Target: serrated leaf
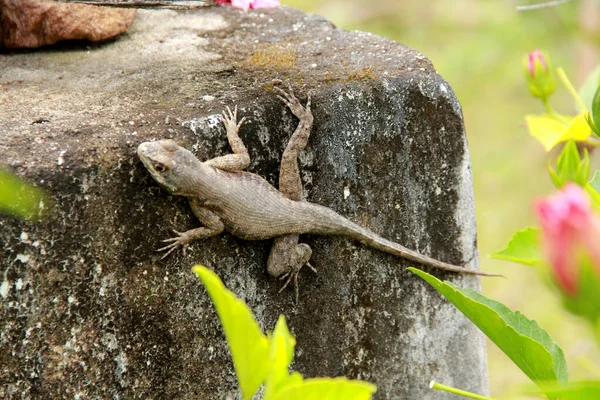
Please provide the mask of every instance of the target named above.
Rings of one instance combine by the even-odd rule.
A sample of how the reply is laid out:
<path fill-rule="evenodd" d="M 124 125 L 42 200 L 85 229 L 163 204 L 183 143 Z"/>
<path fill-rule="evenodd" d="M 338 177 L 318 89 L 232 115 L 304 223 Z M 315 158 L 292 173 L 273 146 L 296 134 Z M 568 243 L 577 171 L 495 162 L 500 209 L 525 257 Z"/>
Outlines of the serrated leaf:
<path fill-rule="evenodd" d="M 493 258 L 506 260 L 533 266 L 540 266 L 544 263 L 542 254 L 540 250 L 540 244 L 541 230 L 538 228 L 528 227 L 524 229 L 517 231 L 513 236 L 505 249 L 491 255 Z"/>
<path fill-rule="evenodd" d="M 543 390 L 542 383 L 550 381 L 566 382 L 567 378 L 566 362 L 562 350 L 536 322 L 528 319 L 520 313 L 512 311 L 502 304 L 486 297 L 477 292 L 467 288 L 459 288 L 447 281 L 443 282 L 429 274 L 411 267 L 409 270 L 421 277 L 430 284 L 464 314 L 468 318 L 493 342 L 536 384 Z"/>
<path fill-rule="evenodd" d="M 525 118 L 529 132 L 535 138 L 542 143 L 543 147 L 547 151 L 551 150 L 554 146 L 560 142 L 570 127 L 566 124 L 551 116 L 545 114 L 543 115 L 527 115 Z M 572 120 L 568 119 L 568 123 L 570 124 Z"/>
<path fill-rule="evenodd" d="M 579 91 L 579 96 L 584 105 L 590 110 L 592 105 L 592 101 L 597 88 L 600 82 L 600 65 L 598 65 L 592 72 L 588 74 L 585 82 Z"/>
<path fill-rule="evenodd" d="M 43 191 L 24 182 L 16 176 L 6 171 L 0 169 L 0 212 L 11 214 L 26 219 L 36 220 L 40 218 L 44 209 L 50 208 L 50 201 Z"/>
<path fill-rule="evenodd" d="M 369 400 L 376 390 L 376 386 L 363 381 L 351 380 L 342 377 L 340 378 L 319 378 L 309 379 L 297 384 L 287 386 L 285 389 L 278 393 L 276 400 L 337 400 L 341 399 L 348 400 Z"/>
<path fill-rule="evenodd" d="M 251 311 L 245 303 L 237 298 L 234 294 L 227 290 L 218 276 L 206 267 L 197 264 L 193 269 L 205 286 L 214 304 L 218 315 L 221 321 L 230 349 L 243 398 L 246 400 L 251 398 L 265 380 L 269 371 L 269 342 L 255 320 Z"/>

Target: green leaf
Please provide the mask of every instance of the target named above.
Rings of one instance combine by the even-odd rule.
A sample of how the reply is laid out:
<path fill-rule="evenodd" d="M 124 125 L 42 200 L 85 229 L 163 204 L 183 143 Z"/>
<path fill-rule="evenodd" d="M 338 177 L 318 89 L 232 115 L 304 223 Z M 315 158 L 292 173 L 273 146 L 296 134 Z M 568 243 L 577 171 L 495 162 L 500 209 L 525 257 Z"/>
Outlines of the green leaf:
<path fill-rule="evenodd" d="M 23 182 L 19 178 L 8 172 L 0 169 L 0 212 L 4 212 L 10 214 L 23 218 L 35 220 L 40 218 L 45 208 L 49 208 L 50 202 L 48 198 L 43 191 L 37 188 Z"/>
<path fill-rule="evenodd" d="M 600 170 L 596 170 L 592 179 L 583 187 L 591 198 L 594 208 L 600 209 Z"/>
<path fill-rule="evenodd" d="M 581 100 L 588 109 L 588 110 L 592 110 L 592 101 L 595 93 L 600 81 L 600 65 L 598 65 L 592 72 L 588 74 L 585 82 L 579 91 L 579 96 Z"/>
<path fill-rule="evenodd" d="M 587 183 L 584 187 L 585 190 L 588 194 L 592 200 L 593 207 L 597 210 L 600 210 L 600 192 L 595 189 L 594 188 L 590 183 Z"/>
<path fill-rule="evenodd" d="M 600 130 L 592 118 L 592 114 L 589 112 L 585 114 L 585 119 L 589 126 L 592 131 L 595 135 L 600 137 Z"/>
<path fill-rule="evenodd" d="M 561 178 L 553 168 L 549 160 L 548 171 L 552 181 L 556 188 L 560 188 L 562 187 L 564 183 Z"/>
<path fill-rule="evenodd" d="M 289 331 L 284 316 L 280 316 L 272 336 L 270 338 L 270 350 L 269 354 L 271 370 L 266 382 L 264 397 L 265 400 L 275 398 L 275 394 L 288 385 L 296 384 L 302 382 L 302 376 L 297 373 L 290 375 L 288 372 L 288 368 L 293 359 L 295 343 L 296 343 L 294 338 Z"/>
<path fill-rule="evenodd" d="M 600 381 L 581 381 L 577 382 L 570 382 L 562 384 L 550 383 L 544 386 L 543 391 L 547 396 L 558 397 L 562 400 L 595 400 L 600 399 Z"/>
<path fill-rule="evenodd" d="M 544 264 L 543 257 L 540 250 L 540 240 L 541 230 L 538 228 L 528 227 L 524 229 L 517 231 L 510 240 L 506 248 L 490 256 L 494 258 L 506 260 L 533 266 L 540 266 Z"/>
<path fill-rule="evenodd" d="M 584 156 L 579 165 L 577 171 L 575 182 L 576 182 L 583 186 L 587 184 L 590 171 L 590 162 L 589 153 L 587 148 L 583 148 Z"/>
<path fill-rule="evenodd" d="M 266 383 L 264 396 L 264 400 L 311 399 L 333 400 L 340 399 L 370 399 L 372 393 L 376 392 L 376 387 L 369 383 L 358 381 L 352 381 L 345 378 L 322 378 L 303 380 L 302 376 L 296 372 L 288 375 L 288 368 L 293 358 L 295 340 L 288 330 L 284 317 L 280 316 L 270 341 L 270 364 L 272 368 Z"/>
<path fill-rule="evenodd" d="M 565 382 L 567 378 L 566 362 L 562 350 L 536 322 L 528 319 L 519 312 L 513 312 L 501 303 L 490 299 L 473 290 L 466 288 L 459 288 L 449 282 L 442 282 L 433 276 L 412 267 L 408 269 L 423 278 L 462 312 L 468 318 L 516 364 L 527 376 L 543 390 L 542 382 L 555 381 Z"/>
<path fill-rule="evenodd" d="M 240 387 L 245 400 L 250 399 L 265 380 L 269 372 L 269 342 L 255 320 L 251 311 L 244 302 L 236 298 L 234 294 L 227 290 L 217 275 L 206 267 L 197 264 L 193 270 L 203 282 L 214 304 L 222 324 L 229 345 Z"/>
<path fill-rule="evenodd" d="M 276 400 L 337 400 L 341 399 L 348 400 L 369 400 L 376 390 L 376 386 L 367 382 L 351 380 L 342 377 L 340 378 L 319 378 L 309 379 L 297 384 L 287 386 L 285 389 L 278 393 Z"/>
<path fill-rule="evenodd" d="M 560 154 L 557 161 L 557 175 L 562 179 L 563 184 L 569 181 L 574 182 L 576 181 L 580 160 L 579 153 L 575 142 L 571 140 L 567 142 Z M 586 179 L 587 182 L 587 176 Z"/>
<path fill-rule="evenodd" d="M 590 165 L 589 153 L 584 148 L 584 156 L 581 160 L 575 141 L 569 140 L 565 145 L 558 158 L 556 166 L 556 172 L 549 167 L 550 176 L 554 184 L 559 188 L 568 182 L 573 182 L 581 186 L 585 186 L 588 180 Z"/>

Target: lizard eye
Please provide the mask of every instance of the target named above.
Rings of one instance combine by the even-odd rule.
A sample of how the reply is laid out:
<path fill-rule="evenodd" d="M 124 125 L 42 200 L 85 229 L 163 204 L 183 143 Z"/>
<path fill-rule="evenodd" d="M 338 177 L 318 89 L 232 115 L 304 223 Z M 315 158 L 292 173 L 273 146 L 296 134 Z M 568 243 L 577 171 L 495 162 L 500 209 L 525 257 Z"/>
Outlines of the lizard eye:
<path fill-rule="evenodd" d="M 153 165 L 154 169 L 159 172 L 164 172 L 168 170 L 168 168 L 165 164 L 158 162 L 154 162 Z"/>

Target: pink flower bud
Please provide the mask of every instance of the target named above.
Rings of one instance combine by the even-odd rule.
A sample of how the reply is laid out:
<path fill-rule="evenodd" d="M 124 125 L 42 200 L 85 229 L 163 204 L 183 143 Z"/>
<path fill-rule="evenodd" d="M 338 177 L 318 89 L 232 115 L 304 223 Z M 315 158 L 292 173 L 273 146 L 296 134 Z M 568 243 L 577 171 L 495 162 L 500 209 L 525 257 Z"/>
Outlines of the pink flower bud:
<path fill-rule="evenodd" d="M 538 49 L 536 49 L 524 58 L 524 68 L 525 70 L 527 83 L 531 93 L 536 97 L 543 99 L 548 99 L 550 95 L 552 95 L 556 87 L 556 81 L 550 59 L 548 55 Z"/>
<path fill-rule="evenodd" d="M 544 56 L 540 50 L 536 49 L 528 55 L 528 62 L 527 66 L 531 77 L 535 77 L 536 65 L 536 60 L 538 61 L 545 71 L 547 71 L 547 64 Z"/>
<path fill-rule="evenodd" d="M 535 208 L 543 230 L 544 250 L 547 259 L 552 268 L 552 274 L 556 283 L 569 296 L 576 296 L 579 286 L 580 269 L 583 263 L 590 263 L 596 274 L 600 276 L 600 220 L 597 215 L 592 213 L 590 200 L 581 187 L 574 184 L 568 184 L 559 192 L 546 198 L 536 201 Z"/>

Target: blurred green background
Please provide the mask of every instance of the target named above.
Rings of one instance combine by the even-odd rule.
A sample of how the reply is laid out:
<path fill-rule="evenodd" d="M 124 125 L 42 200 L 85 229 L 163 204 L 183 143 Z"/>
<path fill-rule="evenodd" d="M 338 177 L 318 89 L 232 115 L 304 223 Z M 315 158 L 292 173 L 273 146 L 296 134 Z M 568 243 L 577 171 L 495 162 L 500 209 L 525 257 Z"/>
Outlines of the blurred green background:
<path fill-rule="evenodd" d="M 378 0 L 281 0 L 284 4 L 327 17 L 340 28 L 372 32 L 417 49 L 432 60 L 437 70 L 453 87 L 463 107 L 474 177 L 481 269 L 504 274 L 509 279 L 484 279 L 485 294 L 537 321 L 562 348 L 567 357 L 570 379 L 592 379 L 594 373 L 579 360 L 583 357 L 599 363 L 600 355 L 587 325 L 562 310 L 557 297 L 542 283 L 535 269 L 503 261 L 491 260 L 488 255 L 503 248 L 514 232 L 534 223 L 531 205 L 534 197 L 551 193 L 553 187 L 547 172 L 548 159 L 557 157 L 555 153 L 547 154 L 539 143 L 528 135 L 523 123 L 525 114 L 545 112 L 540 102 L 529 95 L 524 81 L 523 56 L 537 48 L 548 50 L 555 66 L 562 66 L 577 88 L 584 83 L 585 77 L 597 64 L 600 26 L 597 9 L 600 5 L 597 0 L 577 0 L 551 8 L 522 12 L 516 10 L 517 5 L 533 4 L 533 1 L 487 0 Z M 493 396 L 505 396 L 529 379 L 492 344 L 488 343 L 490 385 Z M 575 113 L 574 105 L 568 93 L 560 86 L 551 100 L 554 108 L 563 113 Z M 598 169 L 598 159 L 593 164 Z"/>

